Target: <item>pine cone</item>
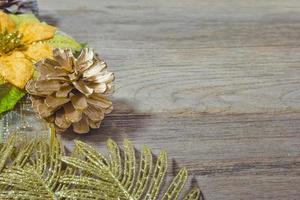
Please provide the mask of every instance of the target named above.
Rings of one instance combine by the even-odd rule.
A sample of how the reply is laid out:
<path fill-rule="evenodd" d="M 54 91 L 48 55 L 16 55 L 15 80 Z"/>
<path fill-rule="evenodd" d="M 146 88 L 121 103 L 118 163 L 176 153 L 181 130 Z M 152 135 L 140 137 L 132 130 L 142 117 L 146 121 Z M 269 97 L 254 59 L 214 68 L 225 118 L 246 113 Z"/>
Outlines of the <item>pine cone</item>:
<path fill-rule="evenodd" d="M 22 13 L 33 12 L 34 14 L 38 14 L 38 10 L 37 1 L 35 0 L 0 0 L 0 10 L 2 10 L 8 13 L 20 14 Z"/>
<path fill-rule="evenodd" d="M 106 63 L 97 57 L 93 50 L 85 48 L 81 52 L 79 56 L 75 58 L 71 50 L 54 49 L 53 54 L 54 60 L 50 59 L 45 59 L 36 64 L 37 70 L 40 74 L 38 80 L 30 80 L 26 86 L 26 89 L 31 96 L 33 106 L 37 111 L 41 118 L 45 119 L 47 122 L 54 123 L 58 132 L 63 132 L 72 125 L 75 133 L 85 133 L 89 132 L 90 128 L 99 128 L 104 116 L 112 111 L 112 103 L 107 96 L 112 90 L 114 78 L 114 74 L 107 71 L 107 67 Z"/>

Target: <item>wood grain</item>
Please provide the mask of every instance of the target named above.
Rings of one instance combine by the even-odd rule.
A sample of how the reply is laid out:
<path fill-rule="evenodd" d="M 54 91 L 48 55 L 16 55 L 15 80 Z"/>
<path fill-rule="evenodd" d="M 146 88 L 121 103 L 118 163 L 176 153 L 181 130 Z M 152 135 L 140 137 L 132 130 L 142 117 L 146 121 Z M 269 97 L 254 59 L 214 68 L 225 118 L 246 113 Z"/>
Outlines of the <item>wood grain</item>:
<path fill-rule="evenodd" d="M 113 96 L 115 108 L 114 112 L 104 120 L 102 127 L 89 135 L 81 136 L 72 134 L 63 136 L 65 143 L 71 147 L 73 139 L 79 139 L 89 142 L 100 149 L 104 149 L 105 140 L 110 137 L 121 143 L 124 138 L 129 138 L 139 149 L 144 143 L 153 148 L 155 153 L 164 148 L 169 152 L 170 179 L 180 167 L 188 167 L 192 176 L 191 184 L 199 184 L 206 199 L 299 199 L 300 189 L 300 79 L 300 2 L 295 0 L 254 1 L 222 0 L 199 1 L 193 0 L 152 1 L 90 0 L 83 1 L 75 0 L 53 1 L 40 0 L 41 17 L 50 23 L 55 24 L 78 40 L 89 43 L 107 62 L 116 75 L 116 91 Z"/>

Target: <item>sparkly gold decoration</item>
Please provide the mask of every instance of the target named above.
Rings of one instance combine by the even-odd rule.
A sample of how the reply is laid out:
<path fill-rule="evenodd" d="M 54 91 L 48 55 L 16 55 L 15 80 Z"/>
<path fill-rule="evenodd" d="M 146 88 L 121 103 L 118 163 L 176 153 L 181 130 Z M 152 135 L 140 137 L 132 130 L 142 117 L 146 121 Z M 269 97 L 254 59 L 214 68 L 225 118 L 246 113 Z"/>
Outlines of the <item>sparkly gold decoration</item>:
<path fill-rule="evenodd" d="M 95 149 L 85 143 L 78 141 L 75 142 L 75 147 L 70 156 L 66 156 L 60 141 L 53 133 L 49 143 L 35 139 L 33 142 L 15 145 L 13 134 L 4 145 L 0 146 L 0 199 L 86 199 L 121 200 L 153 200 L 158 199 L 158 195 L 162 193 L 161 188 L 162 188 L 167 168 L 167 156 L 165 151 L 162 151 L 157 158 L 156 164 L 153 163 L 153 157 L 150 149 L 146 146 L 142 149 L 139 168 L 135 157 L 135 150 L 130 141 L 125 140 L 123 150 L 111 139 L 107 141 L 108 152 L 108 156 L 105 157 Z M 166 191 L 162 196 L 161 200 L 176 200 L 178 197 L 187 179 L 187 170 L 182 168 L 175 177 Z M 198 200 L 200 197 L 200 190 L 194 187 L 182 200 Z"/>
<path fill-rule="evenodd" d="M 9 32 L 6 30 L 2 33 L 0 33 L 0 55 L 2 55 L 6 54 L 15 49 L 23 47 L 23 45 L 21 41 L 22 36 L 23 35 L 18 32 L 7 33 Z"/>
<path fill-rule="evenodd" d="M 53 52 L 54 60 L 50 59 L 46 59 L 36 64 L 37 70 L 40 74 L 38 79 L 29 81 L 26 87 L 27 92 L 31 95 L 33 106 L 37 111 L 41 118 L 45 119 L 48 123 L 54 123 L 57 131 L 62 132 L 72 126 L 75 133 L 85 133 L 89 132 L 90 128 L 98 128 L 105 115 L 112 111 L 112 102 L 108 99 L 108 95 L 112 90 L 114 78 L 113 73 L 107 71 L 107 66 L 105 62 L 97 57 L 93 50 L 86 48 L 81 51 L 78 57 L 74 56 L 71 50 L 67 49 L 55 49 Z"/>

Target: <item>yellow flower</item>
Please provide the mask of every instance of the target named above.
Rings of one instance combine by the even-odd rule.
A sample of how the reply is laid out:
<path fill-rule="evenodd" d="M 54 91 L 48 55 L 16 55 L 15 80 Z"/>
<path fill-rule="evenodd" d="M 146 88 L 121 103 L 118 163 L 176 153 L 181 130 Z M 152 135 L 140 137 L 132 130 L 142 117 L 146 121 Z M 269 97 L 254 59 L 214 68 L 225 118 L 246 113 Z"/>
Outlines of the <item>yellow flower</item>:
<path fill-rule="evenodd" d="M 56 31 L 56 28 L 47 24 L 38 22 L 32 22 L 24 21 L 17 25 L 10 17 L 10 16 L 0 11 L 0 74 L 5 80 L 19 88 L 23 89 L 26 84 L 32 77 L 34 72 L 34 67 L 33 63 L 41 59 L 46 58 L 51 58 L 52 56 L 53 47 L 50 45 L 42 43 L 41 41 L 51 39 L 54 35 Z"/>

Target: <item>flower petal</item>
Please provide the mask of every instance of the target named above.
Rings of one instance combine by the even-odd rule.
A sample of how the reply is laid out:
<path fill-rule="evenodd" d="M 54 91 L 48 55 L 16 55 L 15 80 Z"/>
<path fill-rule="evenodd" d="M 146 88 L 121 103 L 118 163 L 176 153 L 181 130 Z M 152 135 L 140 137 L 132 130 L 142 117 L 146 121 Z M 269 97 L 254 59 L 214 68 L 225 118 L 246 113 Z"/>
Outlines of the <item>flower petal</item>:
<path fill-rule="evenodd" d="M 25 57 L 23 53 L 15 51 L 11 54 L 0 57 L 0 73 L 3 78 L 12 84 L 22 89 L 23 89 L 26 84 L 31 78 L 33 76 L 34 70 L 33 64 L 27 59 Z"/>
<path fill-rule="evenodd" d="M 14 30 L 15 26 L 15 24 L 13 20 L 9 17 L 10 16 L 4 13 L 5 12 L 0 11 L 0 32 L 2 32 L 6 30 L 10 32 Z"/>
<path fill-rule="evenodd" d="M 34 42 L 50 39 L 54 36 L 56 29 L 55 27 L 43 23 L 35 22 L 23 22 L 25 23 L 21 23 L 19 27 L 19 32 L 23 34 L 23 36 L 22 41 L 27 44 L 30 44 Z"/>
<path fill-rule="evenodd" d="M 53 47 L 51 45 L 45 44 L 38 42 L 40 43 L 37 43 L 29 45 L 27 49 L 23 53 L 31 59 L 35 61 L 41 60 L 47 58 L 52 58 L 53 53 Z"/>

